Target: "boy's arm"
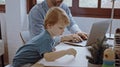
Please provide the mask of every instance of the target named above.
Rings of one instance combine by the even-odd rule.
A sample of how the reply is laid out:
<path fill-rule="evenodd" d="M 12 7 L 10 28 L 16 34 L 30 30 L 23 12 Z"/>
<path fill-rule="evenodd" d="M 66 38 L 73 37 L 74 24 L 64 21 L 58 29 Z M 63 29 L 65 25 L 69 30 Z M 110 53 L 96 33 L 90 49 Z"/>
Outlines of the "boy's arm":
<path fill-rule="evenodd" d="M 46 53 L 44 55 L 45 60 L 48 61 L 54 61 L 59 58 L 65 55 L 71 55 L 76 56 L 76 52 L 77 53 L 75 49 L 71 48 L 70 49 L 58 51 L 54 52 Z"/>

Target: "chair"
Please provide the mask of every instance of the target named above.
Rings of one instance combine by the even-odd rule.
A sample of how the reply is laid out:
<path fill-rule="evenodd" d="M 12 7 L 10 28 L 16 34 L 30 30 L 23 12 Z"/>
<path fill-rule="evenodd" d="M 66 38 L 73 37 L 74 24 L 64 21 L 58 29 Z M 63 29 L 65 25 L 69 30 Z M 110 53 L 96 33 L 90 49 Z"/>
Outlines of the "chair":
<path fill-rule="evenodd" d="M 9 64 L 4 67 L 12 67 L 11 64 Z"/>
<path fill-rule="evenodd" d="M 20 36 L 24 44 L 28 41 L 29 41 L 30 37 L 29 31 L 21 31 L 20 34 Z"/>
<path fill-rule="evenodd" d="M 21 31 L 20 34 L 20 36 L 24 44 L 28 41 L 29 41 L 30 37 L 29 31 Z M 12 67 L 11 64 L 9 64 L 4 67 Z"/>

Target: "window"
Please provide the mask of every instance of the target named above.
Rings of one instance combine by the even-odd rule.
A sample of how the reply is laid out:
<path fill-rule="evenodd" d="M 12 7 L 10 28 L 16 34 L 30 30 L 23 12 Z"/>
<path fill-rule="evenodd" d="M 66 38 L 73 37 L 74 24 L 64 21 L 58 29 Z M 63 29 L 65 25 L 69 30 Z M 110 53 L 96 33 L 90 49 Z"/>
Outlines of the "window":
<path fill-rule="evenodd" d="M 112 2 L 113 4 L 112 0 L 102 0 L 101 3 L 101 8 L 112 8 Z M 115 0 L 114 5 L 115 8 L 120 8 L 120 0 Z"/>
<path fill-rule="evenodd" d="M 79 3 L 79 7 L 88 8 L 97 8 L 98 7 L 97 2 L 98 4 L 98 0 L 80 0 Z"/>
<path fill-rule="evenodd" d="M 5 12 L 5 0 L 0 0 L 0 12 Z"/>
<path fill-rule="evenodd" d="M 45 0 L 37 0 L 37 3 L 40 3 Z"/>
<path fill-rule="evenodd" d="M 66 6 L 72 7 L 72 0 L 66 0 L 62 1 L 66 4 L 68 5 Z"/>
<path fill-rule="evenodd" d="M 5 0 L 0 0 L 0 4 L 4 4 L 3 5 L 5 4 Z"/>
<path fill-rule="evenodd" d="M 112 0 L 64 0 L 64 4 L 65 2 L 69 7 L 71 10 L 73 16 L 88 17 L 93 17 L 106 18 L 110 18 L 111 16 L 112 7 L 113 3 Z M 115 9 L 114 12 L 114 18 L 120 18 L 120 0 L 113 0 L 115 1 L 114 4 Z M 29 5 L 32 6 L 39 2 L 44 1 L 42 0 L 28 0 L 31 1 L 32 4 Z"/>
<path fill-rule="evenodd" d="M 111 8 L 112 4 L 111 0 L 74 0 L 73 3 L 74 6 L 71 7 L 71 11 L 74 16 L 89 17 L 93 17 L 106 18 L 110 18 L 111 16 L 112 6 Z M 119 5 L 120 4 L 120 0 L 114 0 L 115 2 L 114 19 L 115 18 L 120 18 L 120 8 L 119 9 L 118 6 L 120 7 Z M 107 6 L 108 4 L 109 8 Z"/>
<path fill-rule="evenodd" d="M 70 7 L 72 7 L 72 0 L 64 0 L 63 2 L 65 3 Z M 40 3 L 45 0 L 37 0 L 37 3 Z"/>

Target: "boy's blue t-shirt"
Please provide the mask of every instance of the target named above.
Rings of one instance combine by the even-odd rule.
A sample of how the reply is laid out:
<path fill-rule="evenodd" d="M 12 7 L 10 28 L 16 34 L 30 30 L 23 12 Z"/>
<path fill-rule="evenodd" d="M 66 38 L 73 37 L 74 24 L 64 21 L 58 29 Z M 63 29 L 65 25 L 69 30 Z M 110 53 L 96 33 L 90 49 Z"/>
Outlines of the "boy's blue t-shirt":
<path fill-rule="evenodd" d="M 28 63 L 33 64 L 42 58 L 43 58 L 43 54 L 48 52 L 52 52 L 52 50 L 54 47 L 54 41 L 48 32 L 49 31 L 44 30 L 46 31 L 43 32 L 39 35 L 35 37 L 31 40 L 25 45 L 23 46 L 17 51 L 15 56 L 13 60 L 13 67 L 20 67 L 25 64 L 30 64 Z"/>

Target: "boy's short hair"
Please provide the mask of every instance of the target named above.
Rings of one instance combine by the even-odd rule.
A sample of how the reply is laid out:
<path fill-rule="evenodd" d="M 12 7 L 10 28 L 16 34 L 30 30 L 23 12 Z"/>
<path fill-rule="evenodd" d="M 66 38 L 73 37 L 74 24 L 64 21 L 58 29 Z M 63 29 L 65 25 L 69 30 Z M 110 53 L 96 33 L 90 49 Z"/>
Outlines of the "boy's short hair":
<path fill-rule="evenodd" d="M 58 7 L 53 7 L 49 9 L 44 20 L 44 24 L 45 30 L 47 28 L 47 24 L 55 25 L 59 20 L 62 20 L 61 24 L 62 23 L 66 25 L 68 25 L 70 22 L 68 17 L 66 13 L 62 8 Z"/>

